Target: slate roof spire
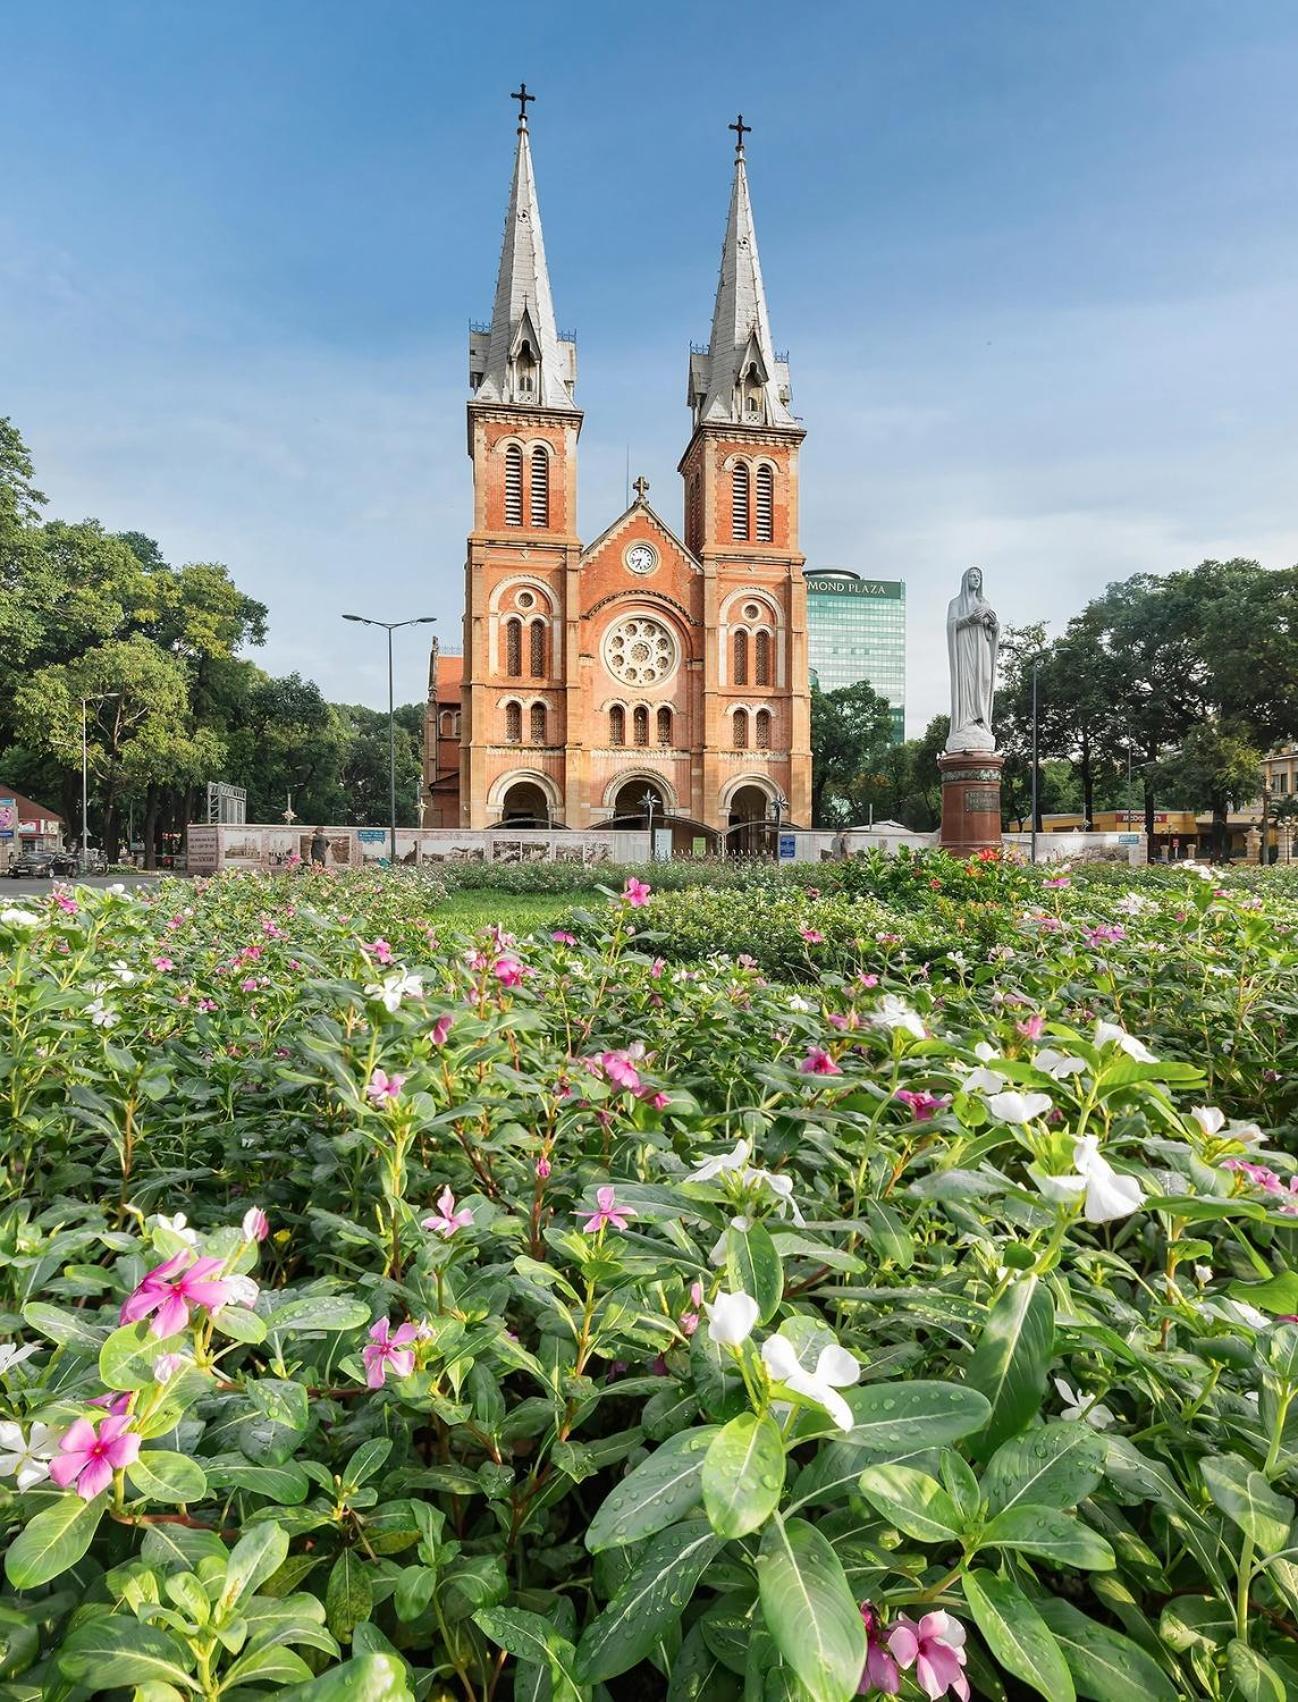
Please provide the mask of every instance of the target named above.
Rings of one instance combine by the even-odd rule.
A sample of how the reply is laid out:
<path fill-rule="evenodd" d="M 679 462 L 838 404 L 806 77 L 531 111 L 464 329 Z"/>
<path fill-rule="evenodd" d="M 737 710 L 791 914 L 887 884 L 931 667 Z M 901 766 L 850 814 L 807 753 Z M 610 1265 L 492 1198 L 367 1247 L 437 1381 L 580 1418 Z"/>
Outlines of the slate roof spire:
<path fill-rule="evenodd" d="M 526 105 L 535 98 L 523 84 L 511 98 L 520 101 L 515 161 L 500 258 L 491 326 L 470 329 L 470 380 L 475 400 L 573 411 L 576 362 L 574 341 L 561 338 L 556 328 L 530 144 Z"/>

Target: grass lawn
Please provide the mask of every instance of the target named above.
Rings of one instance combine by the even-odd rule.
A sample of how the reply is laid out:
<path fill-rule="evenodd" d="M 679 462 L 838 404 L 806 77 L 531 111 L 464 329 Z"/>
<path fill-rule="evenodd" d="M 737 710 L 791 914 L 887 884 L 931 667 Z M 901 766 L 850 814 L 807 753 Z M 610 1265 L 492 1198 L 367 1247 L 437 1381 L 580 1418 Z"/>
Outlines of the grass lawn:
<path fill-rule="evenodd" d="M 516 894 L 487 890 L 469 890 L 451 893 L 435 913 L 438 922 L 472 931 L 498 922 L 511 933 L 523 935 L 550 929 L 562 915 L 581 905 L 600 904 L 602 895 L 593 890 L 588 894 Z"/>

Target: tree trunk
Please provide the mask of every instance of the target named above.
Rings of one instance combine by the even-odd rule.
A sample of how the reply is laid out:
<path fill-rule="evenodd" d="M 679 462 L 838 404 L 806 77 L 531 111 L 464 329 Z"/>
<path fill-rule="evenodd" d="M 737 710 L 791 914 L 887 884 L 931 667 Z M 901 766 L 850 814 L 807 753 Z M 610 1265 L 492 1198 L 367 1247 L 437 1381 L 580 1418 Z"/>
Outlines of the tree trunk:
<path fill-rule="evenodd" d="M 1147 768 L 1142 780 L 1143 785 L 1145 837 L 1147 842 L 1146 851 L 1147 859 L 1152 860 L 1154 845 L 1155 821 L 1155 803 L 1154 792 L 1150 777 L 1151 770 Z"/>
<path fill-rule="evenodd" d="M 1227 855 L 1229 839 L 1228 816 L 1228 806 L 1224 800 L 1214 799 L 1212 806 L 1212 833 L 1214 858 L 1223 862 Z"/>
<path fill-rule="evenodd" d="M 147 787 L 142 835 L 144 850 L 144 867 L 149 871 L 157 868 L 157 854 L 156 839 L 158 827 L 159 803 L 159 787 L 154 783 L 150 783 Z"/>
<path fill-rule="evenodd" d="M 1078 770 L 1082 784 L 1083 798 L 1083 815 L 1085 828 L 1090 829 L 1094 820 L 1094 780 L 1091 748 L 1088 730 L 1083 729 L 1080 737 Z"/>

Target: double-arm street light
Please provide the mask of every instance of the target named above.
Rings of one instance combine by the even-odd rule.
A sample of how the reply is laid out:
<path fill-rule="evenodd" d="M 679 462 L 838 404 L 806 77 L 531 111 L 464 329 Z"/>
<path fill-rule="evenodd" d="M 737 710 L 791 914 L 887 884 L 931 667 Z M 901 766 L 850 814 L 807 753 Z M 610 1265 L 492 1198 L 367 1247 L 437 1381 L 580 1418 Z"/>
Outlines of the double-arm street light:
<path fill-rule="evenodd" d="M 81 697 L 82 789 L 80 865 L 83 875 L 88 868 L 88 753 L 87 730 L 87 707 L 90 702 L 99 703 L 120 698 L 120 692 L 105 692 Z"/>
<path fill-rule="evenodd" d="M 396 791 L 395 734 L 393 683 L 393 658 L 392 635 L 395 630 L 411 625 L 434 623 L 437 617 L 415 617 L 402 621 L 388 622 L 346 613 L 343 617 L 347 621 L 382 628 L 387 634 L 389 701 L 389 748 L 390 864 L 394 869 L 397 865 L 397 816 Z"/>

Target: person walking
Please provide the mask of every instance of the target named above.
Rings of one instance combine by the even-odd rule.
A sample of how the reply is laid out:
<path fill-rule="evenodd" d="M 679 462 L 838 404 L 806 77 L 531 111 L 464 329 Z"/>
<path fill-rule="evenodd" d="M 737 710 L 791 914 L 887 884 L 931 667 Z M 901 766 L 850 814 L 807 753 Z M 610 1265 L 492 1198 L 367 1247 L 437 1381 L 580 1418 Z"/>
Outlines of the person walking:
<path fill-rule="evenodd" d="M 310 842 L 310 857 L 313 864 L 324 866 L 328 850 L 328 839 L 322 827 L 318 826 L 313 832 Z"/>

